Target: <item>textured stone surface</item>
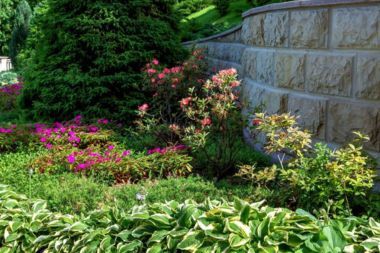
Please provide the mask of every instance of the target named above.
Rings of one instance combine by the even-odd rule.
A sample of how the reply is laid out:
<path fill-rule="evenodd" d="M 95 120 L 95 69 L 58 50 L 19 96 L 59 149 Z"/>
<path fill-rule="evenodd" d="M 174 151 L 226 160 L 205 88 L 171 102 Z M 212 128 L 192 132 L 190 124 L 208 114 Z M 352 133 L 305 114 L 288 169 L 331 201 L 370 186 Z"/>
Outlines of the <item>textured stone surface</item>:
<path fill-rule="evenodd" d="M 208 55 L 211 57 L 222 60 L 227 61 L 231 61 L 236 63 L 240 63 L 243 52 L 245 48 L 245 46 L 241 44 L 227 43 L 220 43 L 210 42 L 212 43 L 208 43 Z"/>
<path fill-rule="evenodd" d="M 380 56 L 376 57 L 366 56 L 359 56 L 357 63 L 357 70 L 356 93 L 356 97 L 365 99 L 380 100 Z"/>
<path fill-rule="evenodd" d="M 239 76 L 242 76 L 243 72 L 242 71 L 242 67 L 241 65 L 234 62 L 225 61 L 208 57 L 207 58 L 207 63 L 209 67 L 209 71 L 213 74 L 218 71 L 221 70 L 231 68 L 235 68 L 237 71 Z"/>
<path fill-rule="evenodd" d="M 275 60 L 275 86 L 297 90 L 304 90 L 305 78 L 305 53 L 276 53 Z"/>
<path fill-rule="evenodd" d="M 352 85 L 352 56 L 332 55 L 320 55 L 312 54 L 307 56 L 307 66 L 306 81 L 308 89 L 311 92 L 324 94 L 346 96 L 350 96 Z"/>
<path fill-rule="evenodd" d="M 298 120 L 299 124 L 304 128 L 308 129 L 315 136 L 320 139 L 325 139 L 325 130 L 326 126 L 325 122 L 326 110 L 326 99 L 321 99 L 305 96 L 290 95 L 288 99 L 288 111 L 301 117 Z"/>
<path fill-rule="evenodd" d="M 359 131 L 369 135 L 371 141 L 366 144 L 366 147 L 380 152 L 380 107 L 367 106 L 359 104 L 351 104 L 335 101 L 330 101 L 328 109 L 328 133 L 327 135 L 328 141 L 339 143 L 345 143 L 353 138 L 352 131 Z"/>
<path fill-rule="evenodd" d="M 274 74 L 274 53 L 273 51 L 265 50 L 260 50 L 257 54 L 257 65 L 256 70 L 257 68 L 257 73 L 256 80 L 257 80 L 263 84 L 269 85 L 273 86 Z"/>
<path fill-rule="evenodd" d="M 288 94 L 283 92 L 270 89 L 267 89 L 262 87 L 256 83 L 250 80 L 244 79 L 242 86 L 242 101 L 246 108 L 252 109 L 256 107 L 263 107 L 265 111 L 271 114 L 276 113 L 283 113 L 287 111 L 287 98 Z"/>
<path fill-rule="evenodd" d="M 276 12 L 272 13 L 268 13 L 265 15 L 264 24 L 264 38 L 265 46 L 278 47 L 283 47 L 287 46 L 288 42 L 289 17 L 288 12 Z"/>
<path fill-rule="evenodd" d="M 265 14 L 259 14 L 261 15 L 257 15 L 249 17 L 245 19 L 244 18 L 241 35 L 243 43 L 247 45 L 262 46 L 264 45 L 264 20 Z"/>
<path fill-rule="evenodd" d="M 228 35 L 219 39 L 218 41 L 223 42 L 240 42 L 238 43 L 242 42 L 241 39 L 241 29 Z"/>
<path fill-rule="evenodd" d="M 380 48 L 380 7 L 378 6 L 367 7 L 363 7 L 341 8 L 333 10 L 332 39 L 332 46 L 335 48 Z"/>
<path fill-rule="evenodd" d="M 327 48 L 327 42 L 328 20 L 328 13 L 327 9 L 323 9 L 319 10 L 309 10 L 295 11 L 291 12 L 290 25 L 290 46 L 296 48 Z"/>
<path fill-rule="evenodd" d="M 256 79 L 256 71 L 257 55 L 257 51 L 251 48 L 247 48 L 243 53 L 241 63 L 242 61 L 243 70 L 245 78 L 246 77 L 248 77 L 254 80 Z"/>

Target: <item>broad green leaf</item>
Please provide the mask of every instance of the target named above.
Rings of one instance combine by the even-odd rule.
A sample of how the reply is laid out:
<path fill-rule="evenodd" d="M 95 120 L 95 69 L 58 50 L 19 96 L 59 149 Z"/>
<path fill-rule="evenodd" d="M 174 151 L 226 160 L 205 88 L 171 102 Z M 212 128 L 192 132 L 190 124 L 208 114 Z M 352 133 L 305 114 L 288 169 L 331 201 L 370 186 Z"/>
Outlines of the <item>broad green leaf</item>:
<path fill-rule="evenodd" d="M 154 244 L 154 245 L 148 248 L 146 252 L 147 253 L 158 253 L 162 252 L 162 249 L 160 244 Z"/>
<path fill-rule="evenodd" d="M 203 233 L 199 231 L 192 231 L 185 235 L 185 236 L 183 240 L 177 245 L 177 249 L 183 250 L 194 251 L 196 250 L 202 245 L 204 237 Z"/>
<path fill-rule="evenodd" d="M 240 221 L 231 221 L 231 222 L 227 220 L 226 223 L 226 230 L 239 235 L 243 237 L 244 238 L 249 238 L 251 235 L 251 231 L 249 227 Z"/>
<path fill-rule="evenodd" d="M 245 245 L 251 240 L 248 238 L 243 238 L 235 234 L 230 234 L 229 239 L 228 237 L 228 241 L 229 243 L 231 248 L 237 248 Z"/>

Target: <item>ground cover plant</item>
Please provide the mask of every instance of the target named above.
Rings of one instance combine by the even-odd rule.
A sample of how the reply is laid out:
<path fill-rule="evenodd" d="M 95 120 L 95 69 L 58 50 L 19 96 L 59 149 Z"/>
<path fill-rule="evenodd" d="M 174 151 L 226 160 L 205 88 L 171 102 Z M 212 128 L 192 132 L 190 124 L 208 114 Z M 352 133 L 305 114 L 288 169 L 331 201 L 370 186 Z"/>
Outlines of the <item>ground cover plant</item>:
<path fill-rule="evenodd" d="M 0 248 L 2 252 L 17 252 L 24 251 L 39 252 L 44 251 L 65 252 L 166 252 L 177 250 L 188 252 L 305 252 L 379 252 L 380 234 L 380 224 L 373 219 L 365 220 L 358 218 L 320 219 L 300 209 L 295 212 L 286 209 L 263 206 L 263 202 L 249 203 L 236 199 L 233 203 L 208 200 L 200 204 L 188 200 L 182 203 L 172 201 L 162 204 L 136 206 L 128 211 L 113 209 L 92 212 L 87 216 L 74 216 L 51 212 L 47 209 L 45 201 L 30 201 L 25 196 L 16 194 L 4 186 L 0 186 L 0 232 Z"/>

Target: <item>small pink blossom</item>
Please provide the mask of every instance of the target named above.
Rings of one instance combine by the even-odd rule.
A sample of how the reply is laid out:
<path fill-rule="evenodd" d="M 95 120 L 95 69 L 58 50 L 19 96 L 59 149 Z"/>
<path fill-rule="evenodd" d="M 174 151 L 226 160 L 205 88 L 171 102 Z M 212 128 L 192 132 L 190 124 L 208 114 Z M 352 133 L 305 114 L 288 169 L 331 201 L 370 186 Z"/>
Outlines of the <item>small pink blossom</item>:
<path fill-rule="evenodd" d="M 153 59 L 152 64 L 157 65 L 159 64 L 159 61 L 157 59 Z"/>
<path fill-rule="evenodd" d="M 144 103 L 144 104 L 138 107 L 138 110 L 142 112 L 146 112 L 149 108 L 149 105 L 146 103 Z"/>

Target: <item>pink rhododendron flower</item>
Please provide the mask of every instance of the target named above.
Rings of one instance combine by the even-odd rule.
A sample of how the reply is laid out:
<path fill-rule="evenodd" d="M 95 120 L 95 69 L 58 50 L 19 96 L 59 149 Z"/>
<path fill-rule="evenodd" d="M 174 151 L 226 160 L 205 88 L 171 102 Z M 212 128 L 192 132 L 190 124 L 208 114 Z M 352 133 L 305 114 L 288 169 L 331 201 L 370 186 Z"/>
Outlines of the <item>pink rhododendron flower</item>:
<path fill-rule="evenodd" d="M 202 126 L 204 127 L 210 125 L 211 125 L 212 122 L 210 118 L 208 117 L 206 118 L 204 118 L 201 122 Z"/>
<path fill-rule="evenodd" d="M 48 140 L 44 137 L 42 137 L 41 139 L 40 137 L 40 142 L 44 143 Z"/>
<path fill-rule="evenodd" d="M 155 65 L 158 65 L 159 63 L 160 62 L 156 59 L 153 59 L 152 63 Z"/>
<path fill-rule="evenodd" d="M 186 97 L 188 98 L 183 98 L 180 103 L 181 108 L 186 106 L 190 104 L 189 103 L 192 101 L 192 97 Z"/>
<path fill-rule="evenodd" d="M 158 74 L 158 76 L 159 79 L 164 79 L 166 75 L 164 74 L 166 73 L 162 73 Z"/>
<path fill-rule="evenodd" d="M 115 146 L 111 145 L 109 147 L 108 145 L 108 150 L 112 151 L 114 148 L 114 147 Z"/>
<path fill-rule="evenodd" d="M 146 103 L 144 103 L 144 104 L 138 107 L 138 110 L 142 112 L 146 112 L 149 108 L 149 105 Z"/>
<path fill-rule="evenodd" d="M 234 88 L 239 86 L 240 84 L 240 82 L 238 81 L 234 81 L 230 83 L 230 87 Z"/>

